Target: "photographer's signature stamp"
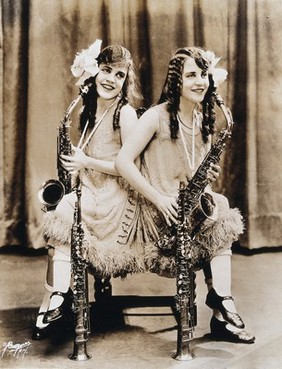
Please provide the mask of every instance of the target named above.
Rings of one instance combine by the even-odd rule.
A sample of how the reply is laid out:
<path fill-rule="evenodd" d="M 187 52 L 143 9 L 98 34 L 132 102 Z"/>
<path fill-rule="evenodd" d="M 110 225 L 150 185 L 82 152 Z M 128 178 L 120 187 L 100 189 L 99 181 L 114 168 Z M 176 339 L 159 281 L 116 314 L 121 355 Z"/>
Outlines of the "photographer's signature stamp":
<path fill-rule="evenodd" d="M 18 359 L 18 358 L 22 358 L 26 355 L 31 344 L 29 341 L 27 341 L 23 343 L 13 343 L 13 341 L 8 341 L 10 342 L 5 342 L 2 344 L 1 353 L 1 358 L 4 358 L 4 356 L 11 356 Z"/>

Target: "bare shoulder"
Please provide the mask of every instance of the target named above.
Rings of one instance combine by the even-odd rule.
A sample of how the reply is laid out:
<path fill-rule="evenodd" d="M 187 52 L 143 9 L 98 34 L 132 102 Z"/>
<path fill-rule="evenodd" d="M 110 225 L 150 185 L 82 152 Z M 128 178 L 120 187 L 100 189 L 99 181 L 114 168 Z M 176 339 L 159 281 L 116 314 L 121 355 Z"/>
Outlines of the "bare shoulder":
<path fill-rule="evenodd" d="M 128 136 L 132 129 L 136 127 L 138 122 L 137 114 L 135 110 L 131 105 L 127 104 L 121 108 L 120 115 L 120 122 L 119 120 L 121 130 L 121 134 L 122 142 L 125 142 L 126 137 Z"/>
<path fill-rule="evenodd" d="M 121 117 L 125 117 L 136 118 L 137 120 L 137 114 L 135 110 L 131 105 L 128 104 L 124 105 L 121 109 L 121 113 L 120 111 Z"/>
<path fill-rule="evenodd" d="M 150 107 L 149 109 L 144 112 L 141 118 L 144 117 L 147 119 L 148 117 L 154 119 L 159 119 L 159 115 L 158 110 L 154 107 Z"/>
<path fill-rule="evenodd" d="M 152 129 L 157 130 L 159 126 L 159 121 L 160 119 L 158 110 L 154 107 L 152 107 L 145 111 L 139 120 L 140 124 L 145 125 L 151 126 Z"/>

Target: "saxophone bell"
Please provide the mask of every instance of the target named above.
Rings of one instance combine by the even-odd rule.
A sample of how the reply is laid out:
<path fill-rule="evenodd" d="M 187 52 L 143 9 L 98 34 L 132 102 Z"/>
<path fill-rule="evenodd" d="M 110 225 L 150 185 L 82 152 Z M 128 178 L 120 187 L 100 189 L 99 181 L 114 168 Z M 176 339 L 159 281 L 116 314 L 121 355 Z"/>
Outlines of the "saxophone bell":
<path fill-rule="evenodd" d="M 44 205 L 44 210 L 47 211 L 54 210 L 63 197 L 65 193 L 65 188 L 63 184 L 63 183 L 58 180 L 54 179 L 50 179 L 43 183 L 38 193 L 38 197 L 40 202 Z"/>
<path fill-rule="evenodd" d="M 193 239 L 193 237 L 197 232 L 202 224 L 208 219 L 215 221 L 218 217 L 218 206 L 213 197 L 210 193 L 204 192 L 200 195 L 198 202 L 196 206 L 193 210 L 189 217 L 190 225 L 190 226 L 192 230 L 191 236 Z"/>

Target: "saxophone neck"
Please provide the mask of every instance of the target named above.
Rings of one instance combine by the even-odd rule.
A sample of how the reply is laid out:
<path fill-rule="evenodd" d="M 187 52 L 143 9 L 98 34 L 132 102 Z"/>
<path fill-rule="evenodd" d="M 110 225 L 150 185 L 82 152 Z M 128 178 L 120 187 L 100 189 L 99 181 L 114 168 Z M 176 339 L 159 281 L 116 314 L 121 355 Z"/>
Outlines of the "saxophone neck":
<path fill-rule="evenodd" d="M 225 105 L 224 101 L 220 95 L 218 93 L 214 92 L 213 91 L 213 95 L 217 104 L 221 110 L 225 118 L 226 124 L 226 129 L 230 134 L 232 130 L 234 123 L 232 114 L 229 108 Z"/>
<path fill-rule="evenodd" d="M 61 122 L 63 125 L 64 126 L 70 126 L 70 117 L 74 109 L 80 101 L 82 97 L 82 95 L 79 95 L 77 98 L 72 101 L 65 112 L 63 117 L 61 121 Z"/>

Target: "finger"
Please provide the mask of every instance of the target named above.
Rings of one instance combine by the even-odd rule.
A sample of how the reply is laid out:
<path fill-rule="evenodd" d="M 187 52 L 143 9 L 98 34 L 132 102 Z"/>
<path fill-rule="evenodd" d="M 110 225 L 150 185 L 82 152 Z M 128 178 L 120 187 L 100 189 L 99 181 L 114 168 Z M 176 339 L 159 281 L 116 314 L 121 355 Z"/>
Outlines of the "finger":
<path fill-rule="evenodd" d="M 207 174 L 212 176 L 217 177 L 219 176 L 219 172 L 213 169 L 209 169 L 207 172 Z"/>
<path fill-rule="evenodd" d="M 61 158 L 68 161 L 72 161 L 73 159 L 73 157 L 72 156 L 64 155 L 63 154 L 59 157 Z"/>
<path fill-rule="evenodd" d="M 178 217 L 172 216 L 170 217 L 172 218 L 170 218 L 173 223 L 176 224 L 178 223 Z"/>
<path fill-rule="evenodd" d="M 70 163 L 70 162 L 61 158 L 60 161 L 63 165 L 66 165 Z"/>
<path fill-rule="evenodd" d="M 207 175 L 207 180 L 213 182 L 217 179 L 216 178 L 210 174 Z"/>
<path fill-rule="evenodd" d="M 216 178 L 219 177 L 219 173 L 215 171 L 211 171 L 211 175 Z"/>
<path fill-rule="evenodd" d="M 178 217 L 177 207 L 176 209 L 172 206 L 170 210 L 170 216 L 176 218 Z"/>
<path fill-rule="evenodd" d="M 166 221 L 170 226 L 173 221 L 173 223 L 177 223 L 178 221 L 178 216 L 177 212 L 173 209 L 173 211 L 172 212 L 168 210 L 166 211 L 164 216 L 165 216 Z"/>
<path fill-rule="evenodd" d="M 210 168 L 210 170 L 214 172 L 219 173 L 221 172 L 221 167 L 217 165 L 213 164 L 212 164 Z"/>
<path fill-rule="evenodd" d="M 67 161 L 65 161 L 61 160 L 62 164 L 65 168 L 69 168 L 73 167 L 73 164 Z"/>
<path fill-rule="evenodd" d="M 171 223 L 170 221 L 168 212 L 164 212 L 163 215 L 166 222 L 170 227 Z"/>

